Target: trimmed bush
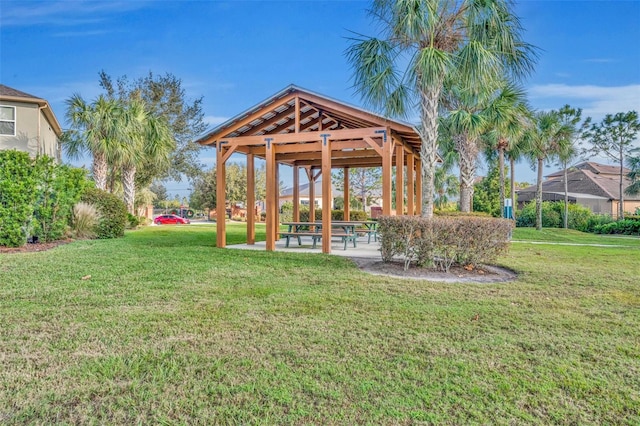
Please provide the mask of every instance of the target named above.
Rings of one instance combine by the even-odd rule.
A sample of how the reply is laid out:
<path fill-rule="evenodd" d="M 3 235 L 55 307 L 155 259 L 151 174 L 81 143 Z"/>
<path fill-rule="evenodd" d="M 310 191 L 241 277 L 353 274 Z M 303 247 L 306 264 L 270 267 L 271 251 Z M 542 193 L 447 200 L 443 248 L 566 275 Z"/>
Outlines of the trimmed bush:
<path fill-rule="evenodd" d="M 379 219 L 378 233 L 381 243 L 381 252 L 383 261 L 388 262 L 397 257 L 403 257 L 406 270 L 412 261 L 422 267 L 436 267 L 447 272 L 454 263 L 466 266 L 475 266 L 492 262 L 507 249 L 514 223 L 507 219 L 472 217 L 436 217 L 429 219 L 413 216 L 384 216 Z"/>
<path fill-rule="evenodd" d="M 369 219 L 365 211 L 359 211 L 355 210 L 350 212 L 349 216 L 351 221 L 365 221 Z M 333 221 L 344 221 L 344 210 L 332 210 L 331 217 Z M 300 221 L 305 222 L 309 222 L 309 210 L 305 208 L 300 210 Z M 321 220 L 322 216 L 322 209 L 315 209 L 315 220 Z"/>
<path fill-rule="evenodd" d="M 124 231 L 128 220 L 126 207 L 123 201 L 116 196 L 105 191 L 100 190 L 96 188 L 87 188 L 81 197 L 81 201 L 94 205 L 100 215 L 100 219 L 96 227 L 95 231 L 97 238 L 102 239 L 115 238 L 124 236 Z"/>
<path fill-rule="evenodd" d="M 32 235 L 32 220 L 37 193 L 38 181 L 37 171 L 33 166 L 33 161 L 26 152 L 21 152 L 14 150 L 0 151 L 0 246 L 18 247 L 26 244 L 28 236 Z"/>
<path fill-rule="evenodd" d="M 633 235 L 640 235 L 640 221 L 632 219 L 624 219 L 617 221 L 608 223 L 596 226 L 593 231 L 600 234 L 610 234 Z"/>

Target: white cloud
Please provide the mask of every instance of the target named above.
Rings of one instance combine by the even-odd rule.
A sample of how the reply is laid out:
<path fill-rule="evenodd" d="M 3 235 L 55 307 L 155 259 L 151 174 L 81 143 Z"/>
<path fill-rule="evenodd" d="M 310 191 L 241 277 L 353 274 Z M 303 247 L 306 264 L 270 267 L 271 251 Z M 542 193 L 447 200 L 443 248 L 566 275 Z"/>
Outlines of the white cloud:
<path fill-rule="evenodd" d="M 583 109 L 583 114 L 597 120 L 608 114 L 612 114 L 634 110 L 640 112 L 640 84 L 612 87 L 590 85 L 574 86 L 563 84 L 535 85 L 528 90 L 532 99 L 541 101 L 548 105 L 548 100 L 554 100 L 555 104 L 554 108 L 558 108 L 567 103 Z"/>
<path fill-rule="evenodd" d="M 103 20 L 105 15 L 125 12 L 142 8 L 147 5 L 149 1 L 110 1 L 106 2 L 88 1 L 42 1 L 16 2 L 3 2 L 0 22 L 2 26 L 15 26 L 44 24 L 66 26 L 94 23 Z"/>

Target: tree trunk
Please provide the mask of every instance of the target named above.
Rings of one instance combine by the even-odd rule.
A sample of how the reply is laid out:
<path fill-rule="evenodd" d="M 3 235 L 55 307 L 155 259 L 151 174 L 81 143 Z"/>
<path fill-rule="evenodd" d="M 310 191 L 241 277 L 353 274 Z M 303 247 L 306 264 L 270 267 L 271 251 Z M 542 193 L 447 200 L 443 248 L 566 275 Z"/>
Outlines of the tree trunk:
<path fill-rule="evenodd" d="M 618 220 L 624 220 L 624 202 L 623 179 L 624 172 L 623 161 L 624 156 L 623 151 L 623 145 L 624 144 L 620 143 L 620 155 L 619 159 L 620 163 L 619 184 L 619 193 L 618 216 Z"/>
<path fill-rule="evenodd" d="M 127 166 L 122 169 L 123 185 L 124 201 L 130 214 L 135 215 L 135 182 L 136 166 Z"/>
<path fill-rule="evenodd" d="M 93 163 L 92 167 L 93 171 L 93 178 L 97 188 L 102 190 L 106 190 L 107 186 L 107 181 L 108 165 L 106 159 L 106 154 L 98 152 L 93 154 Z"/>
<path fill-rule="evenodd" d="M 515 165 L 515 160 L 512 158 L 510 158 L 510 165 L 511 183 L 510 181 L 511 187 L 511 194 L 510 194 L 512 201 L 512 219 L 516 221 L 516 207 L 517 203 L 516 196 Z"/>
<path fill-rule="evenodd" d="M 438 121 L 438 100 L 440 93 L 440 85 L 435 85 L 425 90 L 421 94 L 421 128 L 419 129 L 421 138 L 421 147 L 420 151 L 421 161 L 422 183 L 422 217 L 430 218 L 433 216 L 434 204 L 434 183 L 435 169 L 437 157 Z"/>
<path fill-rule="evenodd" d="M 478 149 L 475 138 L 470 138 L 466 135 L 458 135 L 455 139 L 455 148 L 459 155 L 460 181 L 460 208 L 461 212 L 471 212 L 473 193 L 473 185 L 475 177 L 477 156 L 478 156 Z"/>
<path fill-rule="evenodd" d="M 505 197 L 505 184 L 504 161 L 504 149 L 500 146 L 498 150 L 499 156 L 499 186 L 500 208 L 500 217 L 504 216 L 504 211 L 505 205 L 504 201 Z"/>
<path fill-rule="evenodd" d="M 543 167 L 543 159 L 539 157 L 538 161 L 537 176 L 536 199 L 536 229 L 541 232 L 542 229 L 542 189 Z"/>
<path fill-rule="evenodd" d="M 564 229 L 568 229 L 568 201 L 569 203 L 568 196 L 568 168 L 566 163 L 564 163 L 564 197 L 565 195 L 564 202 L 564 219 L 563 226 L 564 224 Z"/>

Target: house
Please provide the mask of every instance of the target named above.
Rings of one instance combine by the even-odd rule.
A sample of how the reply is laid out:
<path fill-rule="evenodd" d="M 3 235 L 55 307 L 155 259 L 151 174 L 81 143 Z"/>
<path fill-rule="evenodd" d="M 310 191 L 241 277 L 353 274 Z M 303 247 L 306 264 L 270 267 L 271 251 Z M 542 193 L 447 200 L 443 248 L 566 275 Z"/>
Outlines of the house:
<path fill-rule="evenodd" d="M 61 158 L 60 147 L 60 138 L 62 134 L 62 130 L 48 102 L 45 100 L 7 86 L 0 83 L 0 150 L 7 150 L 14 149 L 27 152 L 33 157 L 40 155 L 47 155 L 53 158 L 59 163 Z"/>
<path fill-rule="evenodd" d="M 615 218 L 617 214 L 619 202 L 619 193 L 620 171 L 619 166 L 604 165 L 593 162 L 584 162 L 569 168 L 567 175 L 567 182 L 569 202 L 579 204 L 590 209 L 593 213 L 610 215 Z M 564 201 L 564 169 L 546 176 L 546 180 L 542 183 L 543 201 Z M 536 186 L 534 185 L 518 191 L 518 207 L 522 208 L 525 203 L 535 200 Z M 640 206 L 640 195 L 631 196 L 624 193 L 624 211 L 632 213 Z M 623 191 L 632 183 L 626 176 L 630 171 L 626 167 L 623 171 Z"/>
<path fill-rule="evenodd" d="M 293 203 L 294 187 L 290 187 L 282 190 L 279 196 L 279 207 L 282 207 L 283 204 L 287 202 Z M 309 183 L 299 185 L 299 196 L 300 204 L 307 207 L 309 206 Z M 315 183 L 314 192 L 314 197 L 316 208 L 320 208 L 322 199 L 322 181 L 318 179 Z M 344 196 L 343 195 L 342 191 L 336 187 L 336 185 L 332 184 L 332 205 L 335 205 L 335 198 Z"/>

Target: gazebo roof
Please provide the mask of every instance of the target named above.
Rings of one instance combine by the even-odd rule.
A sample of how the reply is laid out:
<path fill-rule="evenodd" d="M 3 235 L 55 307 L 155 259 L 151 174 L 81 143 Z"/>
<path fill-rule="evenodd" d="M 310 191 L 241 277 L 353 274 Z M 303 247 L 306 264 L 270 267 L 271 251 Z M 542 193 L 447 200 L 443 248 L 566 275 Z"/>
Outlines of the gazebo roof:
<path fill-rule="evenodd" d="M 402 121 L 390 119 L 374 113 L 293 85 L 290 85 L 262 102 L 219 125 L 196 141 L 203 145 L 216 145 L 218 141 L 234 138 L 254 137 L 256 143 L 238 146 L 235 152 L 253 153 L 261 158 L 261 150 L 257 148 L 264 145 L 263 138 L 272 135 L 290 135 L 286 142 L 290 144 L 306 144 L 312 140 L 305 140 L 305 134 L 343 130 L 382 128 L 389 129 L 393 138 L 404 146 L 406 151 L 419 156 L 421 140 L 415 128 L 410 124 Z M 369 145 L 359 146 L 351 144 L 342 149 L 333 149 L 334 167 L 342 167 L 349 164 L 359 167 L 381 166 L 381 157 Z M 278 162 L 293 165 L 319 167 L 319 150 L 315 151 L 305 146 L 298 150 L 291 148 L 287 154 L 283 152 L 276 157 Z M 363 139 L 356 133 L 349 133 L 349 139 L 342 139 L 354 141 Z"/>

